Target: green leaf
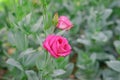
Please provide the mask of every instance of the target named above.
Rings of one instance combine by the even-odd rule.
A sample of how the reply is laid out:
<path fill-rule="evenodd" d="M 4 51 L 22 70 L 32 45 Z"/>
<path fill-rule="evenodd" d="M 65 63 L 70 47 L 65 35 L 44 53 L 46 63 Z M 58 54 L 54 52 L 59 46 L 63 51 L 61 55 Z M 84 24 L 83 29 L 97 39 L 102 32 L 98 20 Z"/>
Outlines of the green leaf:
<path fill-rule="evenodd" d="M 106 36 L 105 33 L 101 32 L 98 33 L 93 35 L 92 38 L 93 39 L 99 42 L 107 42 L 108 40 L 107 34 Z"/>
<path fill-rule="evenodd" d="M 42 29 L 40 28 L 44 28 L 41 26 L 43 26 L 42 21 L 43 23 L 43 17 L 40 17 L 36 23 L 32 26 L 31 25 L 31 30 L 32 32 L 36 32 Z"/>
<path fill-rule="evenodd" d="M 18 21 L 19 26 L 22 26 L 23 24 L 23 23 L 28 25 L 30 22 L 32 13 L 27 14 L 19 23 Z"/>
<path fill-rule="evenodd" d="M 21 32 L 17 30 L 15 32 L 11 32 L 13 31 L 9 32 L 8 37 L 9 42 L 17 47 L 18 50 L 22 51 L 26 49 L 27 49 L 28 45 L 28 43 L 27 36 Z"/>
<path fill-rule="evenodd" d="M 36 62 L 36 67 L 41 70 L 42 69 L 44 68 L 46 59 L 45 57 L 46 55 L 45 54 L 41 52 L 39 56 L 37 57 L 39 57 L 37 61 Z"/>
<path fill-rule="evenodd" d="M 29 66 L 34 66 L 36 62 L 37 61 L 40 54 L 36 52 L 32 54 L 30 54 L 24 58 L 26 58 L 26 60 L 24 62 L 24 66 L 31 67 Z"/>
<path fill-rule="evenodd" d="M 93 63 L 97 62 L 96 61 L 97 56 L 96 58 L 97 55 L 94 53 L 93 54 L 92 53 L 90 57 Z"/>
<path fill-rule="evenodd" d="M 54 71 L 52 75 L 54 77 L 56 77 L 64 74 L 66 72 L 62 69 L 57 69 L 59 70 L 54 70 Z"/>
<path fill-rule="evenodd" d="M 91 41 L 87 39 L 84 39 L 81 38 L 77 39 L 77 42 L 83 44 L 87 46 L 90 46 L 91 45 Z"/>
<path fill-rule="evenodd" d="M 105 19 L 107 19 L 112 13 L 112 9 L 106 9 L 104 12 L 102 17 Z"/>
<path fill-rule="evenodd" d="M 117 72 L 107 68 L 108 69 L 104 69 L 102 72 L 103 78 L 103 80 L 119 80 L 120 78 L 120 73 Z"/>
<path fill-rule="evenodd" d="M 70 76 L 71 72 L 72 73 L 74 66 L 74 64 L 72 63 L 70 63 L 65 66 L 66 71 L 64 75 L 62 75 L 66 77 Z"/>
<path fill-rule="evenodd" d="M 120 72 L 120 61 L 107 61 L 106 63 L 108 66 L 109 67 L 114 70 L 118 72 Z"/>
<path fill-rule="evenodd" d="M 61 57 L 56 60 L 54 58 L 54 62 L 55 61 L 57 65 L 55 66 L 58 68 L 63 68 L 67 65 L 69 60 L 69 56 L 65 57 L 66 58 L 62 57 Z"/>
<path fill-rule="evenodd" d="M 63 35 L 66 31 L 67 30 L 63 30 L 59 32 L 58 31 L 57 35 Z"/>
<path fill-rule="evenodd" d="M 99 60 L 115 60 L 115 57 L 113 55 L 105 53 L 94 53 L 92 54 L 96 54 L 96 59 Z"/>
<path fill-rule="evenodd" d="M 32 70 L 28 70 L 24 72 L 26 73 L 28 79 L 26 80 L 39 80 L 38 76 L 37 76 L 36 72 L 35 72 Z"/>
<path fill-rule="evenodd" d="M 15 67 L 21 70 L 22 71 L 24 71 L 20 63 L 15 60 L 11 58 L 9 58 L 6 62 L 6 63 Z"/>
<path fill-rule="evenodd" d="M 37 35 L 37 41 L 40 45 L 41 47 L 43 45 L 44 37 L 40 36 Z"/>
<path fill-rule="evenodd" d="M 24 57 L 24 56 L 32 54 L 32 53 L 36 51 L 31 48 L 30 48 L 26 50 L 21 53 L 20 52 L 19 59 Z"/>
<path fill-rule="evenodd" d="M 120 55 L 120 41 L 116 40 L 115 42 L 114 40 L 114 44 L 115 48 Z"/>

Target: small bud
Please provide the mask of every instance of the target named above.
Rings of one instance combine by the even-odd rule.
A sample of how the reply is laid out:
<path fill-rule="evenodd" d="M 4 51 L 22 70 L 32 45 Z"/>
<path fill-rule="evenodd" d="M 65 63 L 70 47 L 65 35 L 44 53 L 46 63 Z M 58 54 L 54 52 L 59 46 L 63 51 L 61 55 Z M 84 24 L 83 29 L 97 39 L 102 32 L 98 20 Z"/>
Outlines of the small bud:
<path fill-rule="evenodd" d="M 58 22 L 58 14 L 57 11 L 54 15 L 53 19 L 53 23 L 55 26 Z"/>

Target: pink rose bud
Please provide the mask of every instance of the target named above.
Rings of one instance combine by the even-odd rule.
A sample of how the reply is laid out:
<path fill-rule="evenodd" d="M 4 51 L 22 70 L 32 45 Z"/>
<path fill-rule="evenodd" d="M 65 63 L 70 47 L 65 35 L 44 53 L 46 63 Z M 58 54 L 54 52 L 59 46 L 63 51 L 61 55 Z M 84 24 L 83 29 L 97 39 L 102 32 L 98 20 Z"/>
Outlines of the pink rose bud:
<path fill-rule="evenodd" d="M 65 30 L 68 30 L 73 27 L 73 26 L 72 22 L 67 18 L 69 17 L 64 16 L 60 16 L 58 20 L 57 28 Z"/>
<path fill-rule="evenodd" d="M 71 47 L 68 42 L 67 39 L 61 36 L 57 35 L 48 35 L 44 42 L 43 41 L 43 46 L 51 55 L 52 56 L 56 58 L 63 57 L 64 57 L 70 54 L 71 50 Z"/>

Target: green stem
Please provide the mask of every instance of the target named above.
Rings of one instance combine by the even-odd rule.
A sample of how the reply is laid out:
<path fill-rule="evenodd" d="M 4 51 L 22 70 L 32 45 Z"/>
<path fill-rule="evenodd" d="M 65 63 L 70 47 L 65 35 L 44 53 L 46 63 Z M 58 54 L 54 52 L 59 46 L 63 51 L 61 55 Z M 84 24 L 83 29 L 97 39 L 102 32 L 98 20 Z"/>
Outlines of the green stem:
<path fill-rule="evenodd" d="M 47 23 L 47 17 L 48 19 L 47 15 L 47 11 L 46 4 L 47 4 L 46 0 L 44 0 L 42 1 L 43 9 L 43 22 L 44 26 L 43 24 L 44 28 L 44 32 L 46 37 L 47 35 L 46 31 L 45 28 L 45 27 Z"/>
<path fill-rule="evenodd" d="M 47 51 L 46 56 L 47 56 L 46 59 L 45 63 L 45 67 L 47 67 L 48 64 L 50 60 L 51 62 L 51 57 L 48 53 Z"/>

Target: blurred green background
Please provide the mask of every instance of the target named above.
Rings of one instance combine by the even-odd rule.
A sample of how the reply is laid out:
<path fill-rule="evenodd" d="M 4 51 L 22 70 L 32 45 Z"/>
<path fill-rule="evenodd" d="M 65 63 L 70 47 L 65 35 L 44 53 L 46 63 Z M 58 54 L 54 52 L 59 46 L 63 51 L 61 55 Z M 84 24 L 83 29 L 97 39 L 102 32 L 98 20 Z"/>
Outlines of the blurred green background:
<path fill-rule="evenodd" d="M 29 48 L 38 49 L 42 49 L 39 46 L 44 38 L 42 25 L 42 20 L 41 16 L 45 15 L 42 5 L 46 5 L 46 12 L 49 19 L 45 22 L 48 24 L 46 28 L 46 29 L 51 27 L 52 18 L 56 12 L 60 15 L 63 15 L 68 16 L 74 25 L 74 27 L 70 30 L 63 34 L 66 38 L 67 37 L 72 47 L 72 53 L 67 64 L 71 63 L 71 61 L 74 65 L 74 67 L 75 68 L 71 69 L 71 73 L 66 77 L 60 77 L 59 76 L 60 80 L 66 80 L 65 78 L 73 79 L 78 80 L 120 80 L 120 26 L 120 0 L 46 0 L 46 4 L 41 3 L 45 0 L 1 0 L 0 1 L 0 80 L 8 80 L 11 76 L 15 75 L 15 73 L 11 74 L 10 73 L 8 65 L 6 64 L 6 60 L 11 56 L 15 58 L 17 58 L 15 53 L 17 53 L 28 49 Z M 40 40 L 36 40 L 38 39 L 36 35 L 40 35 Z M 51 29 L 48 29 L 48 35 L 51 31 Z M 23 78 L 21 79 L 16 79 L 19 80 L 26 80 Z M 55 32 L 59 31 L 60 30 L 56 30 Z M 10 79 L 13 80 L 17 80 L 15 79 Z"/>

